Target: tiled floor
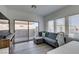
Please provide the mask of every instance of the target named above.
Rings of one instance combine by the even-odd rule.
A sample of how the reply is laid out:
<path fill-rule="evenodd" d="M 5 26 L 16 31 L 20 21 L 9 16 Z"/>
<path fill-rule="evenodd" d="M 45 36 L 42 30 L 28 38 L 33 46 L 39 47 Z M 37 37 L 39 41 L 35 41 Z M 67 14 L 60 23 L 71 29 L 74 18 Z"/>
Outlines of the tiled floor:
<path fill-rule="evenodd" d="M 25 41 L 32 40 L 35 38 L 33 37 L 28 37 L 30 38 L 26 37 L 15 37 L 15 42 L 17 43 Z"/>
<path fill-rule="evenodd" d="M 14 54 L 45 54 L 49 51 L 53 49 L 54 48 L 44 43 L 38 45 L 33 42 L 34 41 L 28 41 L 30 42 L 26 42 L 15 44 L 14 50 Z"/>
<path fill-rule="evenodd" d="M 28 41 L 28 37 L 15 37 L 15 42 L 17 42 Z"/>

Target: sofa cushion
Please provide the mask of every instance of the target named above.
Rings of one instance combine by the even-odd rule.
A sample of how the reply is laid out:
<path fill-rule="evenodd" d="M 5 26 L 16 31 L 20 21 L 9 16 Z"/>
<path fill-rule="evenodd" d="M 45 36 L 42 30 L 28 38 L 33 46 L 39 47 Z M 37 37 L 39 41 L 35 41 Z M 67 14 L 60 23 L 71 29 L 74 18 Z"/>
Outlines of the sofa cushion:
<path fill-rule="evenodd" d="M 54 43 L 58 42 L 56 40 L 45 37 L 44 36 L 44 40 L 46 40 L 50 42 Z"/>
<path fill-rule="evenodd" d="M 56 40 L 57 33 L 48 33 L 50 32 L 46 33 L 45 37 L 49 37 L 48 38 Z"/>

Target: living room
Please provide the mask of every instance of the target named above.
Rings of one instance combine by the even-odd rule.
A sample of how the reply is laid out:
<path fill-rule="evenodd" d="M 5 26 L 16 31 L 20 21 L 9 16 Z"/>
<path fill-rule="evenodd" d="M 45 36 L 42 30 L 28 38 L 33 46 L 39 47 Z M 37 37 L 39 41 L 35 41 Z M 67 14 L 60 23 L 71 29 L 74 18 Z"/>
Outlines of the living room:
<path fill-rule="evenodd" d="M 7 40 L 7 44 L 5 40 L 5 43 L 4 44 L 4 40 L 0 40 L 1 44 L 2 43 L 0 48 L 1 48 L 1 53 L 18 54 L 55 54 L 53 53 L 60 54 L 58 53 L 63 54 L 67 54 L 72 53 L 70 54 L 79 53 L 78 51 L 78 47 L 74 47 L 76 49 L 72 50 L 70 49 L 73 49 L 73 46 L 76 46 L 77 42 L 78 44 L 79 38 L 79 29 L 78 22 L 79 24 L 78 18 L 79 20 L 79 14 L 77 13 L 79 13 L 78 9 L 79 11 L 79 6 L 77 5 L 0 5 L 0 9 L 1 15 L 0 20 L 1 18 L 0 22 L 1 32 L 1 39 L 9 39 L 11 40 Z M 68 47 L 68 50 L 63 49 L 64 48 L 63 46 L 68 44 L 72 44 L 72 47 Z M 3 30 L 7 30 L 7 32 L 2 32 Z M 9 34 L 6 33 L 9 32 Z M 63 52 L 60 51 L 64 50 L 63 51 Z M 8 34 L 8 38 L 7 36 Z M 61 47 L 62 45 L 62 48 Z M 58 50 L 55 50 L 56 49 Z M 64 52 L 65 51 L 67 52 Z"/>

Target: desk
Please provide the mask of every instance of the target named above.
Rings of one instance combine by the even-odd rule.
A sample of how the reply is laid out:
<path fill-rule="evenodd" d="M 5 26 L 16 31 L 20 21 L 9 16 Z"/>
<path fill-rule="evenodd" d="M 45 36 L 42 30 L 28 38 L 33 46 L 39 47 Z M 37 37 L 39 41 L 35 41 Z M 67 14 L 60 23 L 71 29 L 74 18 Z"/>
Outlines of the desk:
<path fill-rule="evenodd" d="M 1 54 L 4 53 L 2 54 L 8 53 L 6 54 L 11 53 L 13 52 L 12 48 L 13 50 L 14 38 L 14 34 L 12 34 L 8 35 L 5 39 L 0 39 L 0 54 Z"/>
<path fill-rule="evenodd" d="M 46 53 L 49 54 L 79 54 L 79 42 L 75 41 L 72 41 L 64 45 L 52 50 Z"/>

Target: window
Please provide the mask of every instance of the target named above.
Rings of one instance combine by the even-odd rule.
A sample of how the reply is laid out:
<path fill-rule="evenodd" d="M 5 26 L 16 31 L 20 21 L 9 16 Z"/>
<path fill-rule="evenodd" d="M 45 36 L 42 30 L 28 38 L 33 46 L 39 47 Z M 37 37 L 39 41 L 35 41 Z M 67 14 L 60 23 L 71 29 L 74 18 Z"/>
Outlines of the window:
<path fill-rule="evenodd" d="M 0 19 L 0 35 L 5 34 L 7 34 L 9 31 L 9 20 L 4 20 Z"/>
<path fill-rule="evenodd" d="M 78 38 L 79 34 L 79 14 L 77 15 L 69 16 L 69 36 L 72 37 Z"/>
<path fill-rule="evenodd" d="M 56 19 L 56 32 L 65 32 L 65 18 L 59 18 L 61 19 Z"/>
<path fill-rule="evenodd" d="M 54 32 L 54 20 L 50 20 L 49 22 L 48 20 L 48 32 Z"/>

